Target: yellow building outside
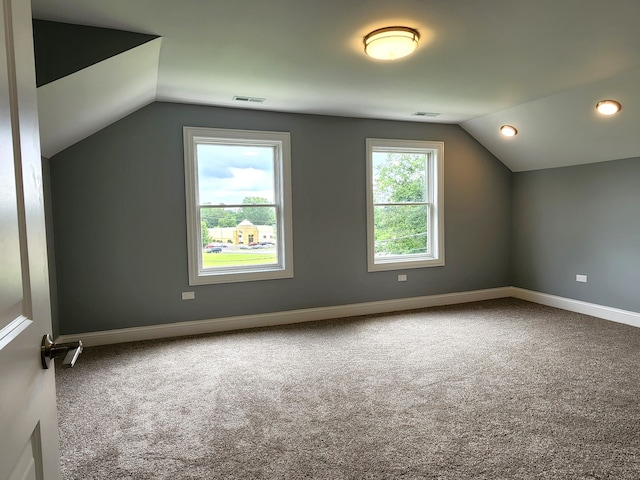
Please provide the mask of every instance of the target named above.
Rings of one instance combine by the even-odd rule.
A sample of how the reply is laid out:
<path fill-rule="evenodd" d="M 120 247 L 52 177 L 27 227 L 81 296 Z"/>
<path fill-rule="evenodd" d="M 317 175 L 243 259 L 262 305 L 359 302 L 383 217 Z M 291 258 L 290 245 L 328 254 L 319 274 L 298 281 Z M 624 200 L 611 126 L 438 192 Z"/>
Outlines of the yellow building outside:
<path fill-rule="evenodd" d="M 274 227 L 269 225 L 253 225 L 249 220 L 244 220 L 235 227 L 218 227 L 208 228 L 209 235 L 211 243 L 218 243 L 238 245 L 247 245 L 264 242 L 275 243 L 276 239 L 275 236 Z"/>

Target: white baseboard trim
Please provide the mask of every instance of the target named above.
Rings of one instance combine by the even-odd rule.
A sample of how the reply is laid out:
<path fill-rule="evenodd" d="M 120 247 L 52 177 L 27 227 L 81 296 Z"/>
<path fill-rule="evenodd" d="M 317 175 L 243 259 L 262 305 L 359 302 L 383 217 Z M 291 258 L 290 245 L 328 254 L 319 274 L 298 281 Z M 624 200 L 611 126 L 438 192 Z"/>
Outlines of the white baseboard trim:
<path fill-rule="evenodd" d="M 261 314 L 182 322 L 58 336 L 56 343 L 81 340 L 84 346 L 94 346 L 155 339 L 213 333 L 250 328 L 273 326 L 364 315 L 385 313 L 438 306 L 458 304 L 508 297 L 512 297 L 633 326 L 640 327 L 640 313 L 618 309 L 514 287 L 500 287 L 500 288 L 380 301 Z"/>
<path fill-rule="evenodd" d="M 491 289 L 380 301 L 270 313 L 194 321 L 188 321 L 139 327 L 64 335 L 57 337 L 56 343 L 81 340 L 85 347 L 173 337 L 213 333 L 242 329 L 289 324 L 363 315 L 384 313 L 438 306 L 466 303 L 514 296 L 510 286 Z"/>
<path fill-rule="evenodd" d="M 636 327 L 640 327 L 640 313 L 600 305 L 538 292 L 515 287 L 511 287 L 512 293 L 512 297 L 562 309 L 588 315 L 615 322 L 630 325 Z"/>

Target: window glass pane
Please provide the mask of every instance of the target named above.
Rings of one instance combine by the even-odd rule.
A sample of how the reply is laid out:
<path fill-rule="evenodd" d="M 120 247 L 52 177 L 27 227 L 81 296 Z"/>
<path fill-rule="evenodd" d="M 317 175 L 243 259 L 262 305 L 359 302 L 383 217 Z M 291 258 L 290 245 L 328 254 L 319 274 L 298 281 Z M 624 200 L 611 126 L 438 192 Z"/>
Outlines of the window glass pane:
<path fill-rule="evenodd" d="M 381 257 L 395 255 L 428 254 L 428 213 L 429 207 L 425 205 L 403 205 L 395 206 L 374 206 L 374 237 L 375 257 Z"/>
<path fill-rule="evenodd" d="M 369 272 L 400 269 L 444 266 L 444 253 L 443 177 L 444 143 L 431 141 L 367 138 L 367 260 Z"/>
<path fill-rule="evenodd" d="M 183 131 L 185 158 L 185 186 L 187 205 L 187 229 L 189 272 L 189 285 L 197 285 L 293 278 L 291 190 L 290 167 L 291 163 L 290 136 L 289 132 L 256 131 L 190 127 L 184 126 Z"/>
<path fill-rule="evenodd" d="M 198 186 L 199 201 L 201 205 L 212 205 L 249 203 L 247 199 L 259 199 L 258 203 L 274 203 L 274 164 L 275 146 L 214 144 L 198 143 L 197 148 Z"/>
<path fill-rule="evenodd" d="M 201 207 L 200 212 L 202 227 L 201 231 L 202 241 L 202 269 L 220 269 L 236 267 L 258 266 L 278 263 L 276 208 L 269 206 L 251 206 L 240 208 Z"/>
<path fill-rule="evenodd" d="M 373 203 L 390 203 L 425 202 L 427 197 L 426 192 L 426 153 L 419 154 L 402 152 L 374 151 L 372 155 L 373 177 Z"/>

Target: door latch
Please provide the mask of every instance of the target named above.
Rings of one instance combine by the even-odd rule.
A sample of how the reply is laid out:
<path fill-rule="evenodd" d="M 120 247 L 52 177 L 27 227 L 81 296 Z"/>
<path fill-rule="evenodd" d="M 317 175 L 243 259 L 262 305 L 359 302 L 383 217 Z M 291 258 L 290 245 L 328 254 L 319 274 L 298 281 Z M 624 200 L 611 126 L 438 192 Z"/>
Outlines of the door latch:
<path fill-rule="evenodd" d="M 51 361 L 55 358 L 64 355 L 63 366 L 72 367 L 74 366 L 80 354 L 83 350 L 83 346 L 81 341 L 55 344 L 50 334 L 48 334 L 43 336 L 41 347 L 41 359 L 43 369 L 48 369 Z"/>

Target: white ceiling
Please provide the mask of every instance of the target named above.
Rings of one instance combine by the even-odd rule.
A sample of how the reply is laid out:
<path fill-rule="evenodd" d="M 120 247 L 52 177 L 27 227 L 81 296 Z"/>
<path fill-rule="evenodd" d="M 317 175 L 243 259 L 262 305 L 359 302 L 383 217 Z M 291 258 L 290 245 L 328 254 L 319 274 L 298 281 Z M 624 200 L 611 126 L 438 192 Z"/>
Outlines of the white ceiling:
<path fill-rule="evenodd" d="M 640 1 L 634 0 L 421 0 L 155 0 L 32 0 L 34 18 L 161 35 L 155 96 L 156 100 L 238 107 L 247 107 L 232 100 L 235 95 L 267 98 L 264 104 L 252 106 L 256 109 L 375 118 L 459 124 L 515 172 L 640 156 L 640 95 L 637 88 L 640 78 Z M 371 60 L 363 54 L 363 36 L 371 30 L 390 25 L 405 25 L 419 30 L 422 40 L 414 56 L 388 63 Z M 593 113 L 596 101 L 611 97 L 623 103 L 622 113 L 606 120 Z M 506 122 L 517 126 L 519 136 L 507 140 L 498 136 L 498 127 Z M 440 113 L 439 117 L 423 119 L 411 115 L 417 111 Z M 112 81 L 122 84 L 122 77 L 116 75 Z M 93 111 L 100 117 L 101 106 Z"/>
<path fill-rule="evenodd" d="M 155 100 L 158 76 L 158 62 L 161 40 L 158 38 L 122 54 L 110 58 L 58 80 L 37 88 L 42 156 L 49 158 L 55 154 Z M 117 81 L 113 79 L 115 72 Z"/>

